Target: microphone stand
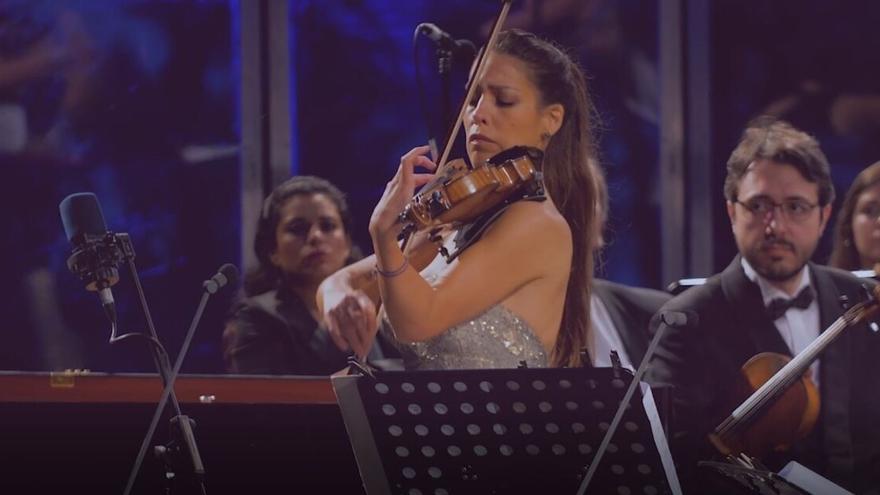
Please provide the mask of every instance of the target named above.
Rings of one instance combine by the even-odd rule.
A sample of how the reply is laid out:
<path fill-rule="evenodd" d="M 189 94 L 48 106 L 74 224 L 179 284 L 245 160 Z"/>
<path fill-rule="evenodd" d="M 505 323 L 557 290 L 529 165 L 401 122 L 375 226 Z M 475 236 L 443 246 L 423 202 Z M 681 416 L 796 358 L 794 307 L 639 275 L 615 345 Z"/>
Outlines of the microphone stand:
<path fill-rule="evenodd" d="M 661 315 L 664 324 L 658 326 L 658 328 L 633 378 L 597 451 L 581 484 L 577 493 L 579 495 L 584 495 L 592 479 L 595 474 L 612 438 L 621 421 L 626 409 L 648 366 L 648 364 L 656 349 L 664 333 L 667 326 L 680 326 L 683 322 L 671 321 L 667 321 L 665 315 Z M 616 358 L 616 351 L 612 354 Z"/>
<path fill-rule="evenodd" d="M 163 382 L 163 391 L 147 432 L 141 444 L 139 452 L 128 479 L 124 494 L 130 495 L 147 450 L 169 399 L 176 414 L 171 420 L 173 436 L 179 435 L 189 455 L 193 473 L 202 495 L 206 494 L 204 477 L 205 471 L 197 446 L 193 429 L 194 421 L 182 413 L 178 400 L 174 391 L 174 384 L 206 304 L 212 292 L 205 289 L 172 371 L 170 367 L 170 360 L 158 337 L 134 261 L 134 250 L 128 234 L 115 234 L 114 239 L 121 249 L 123 259 L 127 262 L 138 293 L 140 304 L 145 316 L 150 335 L 131 333 L 116 337 L 116 325 L 115 314 L 111 318 L 113 329 L 110 342 L 115 343 L 128 337 L 139 336 L 145 337 L 151 343 L 150 347 L 157 370 Z M 156 452 L 165 457 L 169 480 L 174 478 L 169 455 L 175 453 L 167 448 L 157 447 Z"/>
<path fill-rule="evenodd" d="M 451 72 L 453 60 L 453 52 L 448 48 L 438 45 L 436 49 L 437 65 L 438 74 L 440 78 L 441 88 L 441 109 L 442 127 L 448 126 L 451 119 L 450 100 L 451 88 Z"/>

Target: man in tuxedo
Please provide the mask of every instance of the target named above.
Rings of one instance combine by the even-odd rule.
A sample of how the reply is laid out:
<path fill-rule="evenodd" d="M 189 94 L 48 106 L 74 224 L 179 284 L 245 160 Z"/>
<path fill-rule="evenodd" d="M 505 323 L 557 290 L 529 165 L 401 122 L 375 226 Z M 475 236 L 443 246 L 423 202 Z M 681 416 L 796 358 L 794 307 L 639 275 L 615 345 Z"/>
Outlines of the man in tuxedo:
<path fill-rule="evenodd" d="M 731 396 L 742 379 L 741 368 L 756 353 L 771 352 L 792 356 L 801 352 L 844 312 L 841 301 L 852 304 L 864 299 L 861 280 L 844 271 L 817 265 L 809 261 L 830 217 L 834 192 L 827 159 L 813 138 L 781 121 L 761 121 L 748 126 L 728 162 L 724 190 L 728 214 L 739 253 L 728 267 L 702 285 L 688 290 L 666 303 L 658 315 L 683 314 L 678 320 L 655 318 L 651 330 L 664 332 L 648 373 L 649 382 L 673 386 L 672 449 L 684 486 L 701 493 L 707 488 L 703 481 L 713 478 L 705 469 L 696 469 L 697 461 L 719 456 L 706 437 L 748 396 Z M 806 371 L 819 388 L 821 403 L 817 424 L 809 435 L 798 441 L 788 453 L 760 459 L 774 470 L 792 458 L 832 481 L 860 494 L 880 488 L 880 397 L 875 386 L 880 377 L 880 337 L 861 324 L 845 330 Z"/>

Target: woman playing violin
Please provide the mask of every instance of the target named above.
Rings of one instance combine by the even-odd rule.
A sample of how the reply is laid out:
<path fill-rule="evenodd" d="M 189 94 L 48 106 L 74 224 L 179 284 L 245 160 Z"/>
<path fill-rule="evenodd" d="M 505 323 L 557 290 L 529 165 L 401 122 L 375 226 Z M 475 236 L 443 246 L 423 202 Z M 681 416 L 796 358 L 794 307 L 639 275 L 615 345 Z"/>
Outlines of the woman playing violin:
<path fill-rule="evenodd" d="M 408 368 L 475 368 L 514 367 L 524 360 L 528 366 L 577 365 L 589 331 L 589 305 L 594 241 L 596 177 L 589 160 L 595 150 L 590 128 L 592 111 L 583 75 L 576 63 L 555 45 L 522 31 L 505 31 L 487 54 L 486 65 L 463 119 L 470 162 L 477 165 L 514 146 L 534 147 L 545 152 L 542 167 L 546 201 L 515 201 L 493 220 L 477 240 L 450 263 L 437 254 L 437 245 L 418 234 L 405 253 L 400 247 L 398 218 L 418 187 L 434 179 L 437 170 L 424 145 L 406 153 L 373 213 L 369 225 L 375 254 L 332 275 L 320 287 L 318 297 L 331 338 L 343 349 L 351 349 L 361 358 L 367 353 L 378 329 L 377 306 L 383 305 L 383 330 L 393 334 Z"/>

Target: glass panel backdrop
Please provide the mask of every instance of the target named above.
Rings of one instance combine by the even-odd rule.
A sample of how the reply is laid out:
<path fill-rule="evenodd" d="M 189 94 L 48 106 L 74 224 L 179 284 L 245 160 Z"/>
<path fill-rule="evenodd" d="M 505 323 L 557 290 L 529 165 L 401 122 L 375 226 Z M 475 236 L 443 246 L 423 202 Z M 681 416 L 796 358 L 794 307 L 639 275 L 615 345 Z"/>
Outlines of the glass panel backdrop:
<path fill-rule="evenodd" d="M 99 371 L 152 371 L 152 361 L 140 342 L 108 346 L 109 329 L 98 302 L 64 266 L 71 249 L 62 231 L 57 204 L 67 193 L 95 191 L 111 230 L 132 234 L 138 265 L 160 335 L 174 355 L 199 297 L 200 283 L 221 264 L 240 260 L 239 67 L 238 0 L 171 2 L 155 0 L 58 2 L 14 0 L 0 4 L 0 159 L 4 234 L 0 240 L 5 288 L 2 306 L 0 369 L 49 370 L 83 367 Z M 440 133 L 460 98 L 470 62 L 467 53 L 455 58 L 447 78 L 438 75 L 435 47 L 422 36 L 413 44 L 413 30 L 419 22 L 431 22 L 458 38 L 482 44 L 499 2 L 488 0 L 405 1 L 289 0 L 289 62 L 292 138 L 291 172 L 328 177 L 348 194 L 355 216 L 355 241 L 368 252 L 367 220 L 402 153 Z M 880 157 L 877 113 L 880 40 L 872 31 L 880 19 L 880 6 L 868 0 L 832 4 L 821 0 L 764 2 L 710 1 L 711 163 L 688 165 L 710 167 L 713 175 L 713 260 L 719 271 L 735 251 L 721 195 L 725 161 L 747 120 L 765 112 L 780 115 L 818 137 L 830 159 L 839 199 L 857 172 Z M 507 25 L 535 31 L 577 54 L 587 74 L 598 113 L 597 133 L 611 198 L 605 255 L 598 269 L 599 276 L 624 283 L 658 288 L 670 281 L 661 279 L 658 153 L 658 2 L 650 0 L 573 0 L 554 2 L 516 1 Z M 223 372 L 220 339 L 230 294 L 212 302 L 184 368 L 187 372 Z M 145 330 L 129 275 L 124 271 L 115 291 L 123 331 Z M 824 262 L 830 250 L 830 228 L 815 258 Z"/>
<path fill-rule="evenodd" d="M 226 1 L 177 2 L 159 1 L 19 1 L 5 1 L 0 8 L 0 168 L 2 175 L 2 246 L 5 290 L 2 305 L 0 369 L 43 370 L 86 368 L 97 371 L 155 370 L 143 341 L 108 345 L 109 326 L 95 297 L 64 266 L 71 249 L 64 235 L 58 212 L 59 200 L 71 193 L 90 190 L 98 195 L 109 229 L 131 234 L 138 265 L 159 335 L 174 356 L 200 296 L 201 283 L 224 262 L 238 260 L 238 77 L 233 5 Z M 219 343 L 222 316 L 228 303 L 214 301 L 188 360 L 187 370 L 220 370 Z M 121 331 L 146 331 L 146 324 L 139 309 L 130 276 L 122 266 L 120 282 L 115 287 Z"/>
<path fill-rule="evenodd" d="M 0 351 L 0 369 L 45 370 L 88 368 L 97 371 L 153 371 L 152 363 L 141 341 L 108 346 L 109 329 L 98 302 L 64 267 L 70 251 L 56 208 L 64 195 L 93 190 L 101 202 L 110 230 L 132 234 L 138 264 L 159 334 L 174 356 L 199 297 L 200 283 L 222 263 L 240 260 L 239 125 L 239 17 L 237 1 L 168 2 L 95 0 L 79 2 L 6 2 L 0 10 L 0 144 L 7 232 L 2 241 L 8 288 L 2 303 L 4 348 Z M 419 22 L 432 22 L 456 37 L 482 44 L 499 3 L 495 1 L 398 1 L 289 0 L 290 90 L 293 151 L 290 172 L 327 177 L 347 193 L 355 215 L 355 240 L 369 252 L 368 217 L 403 153 L 441 133 L 460 98 L 470 63 L 468 56 L 456 57 L 447 80 L 438 76 L 435 48 L 423 36 L 413 45 L 413 30 Z M 597 272 L 603 277 L 634 285 L 660 287 L 658 146 L 657 3 L 649 0 L 574 0 L 566 2 L 516 1 L 507 25 L 532 30 L 576 54 L 585 69 L 598 112 L 597 133 L 611 197 L 606 253 Z M 230 294 L 212 301 L 183 369 L 188 372 L 223 372 L 220 337 Z M 129 274 L 122 270 L 122 281 L 114 287 L 123 332 L 146 330 Z"/>

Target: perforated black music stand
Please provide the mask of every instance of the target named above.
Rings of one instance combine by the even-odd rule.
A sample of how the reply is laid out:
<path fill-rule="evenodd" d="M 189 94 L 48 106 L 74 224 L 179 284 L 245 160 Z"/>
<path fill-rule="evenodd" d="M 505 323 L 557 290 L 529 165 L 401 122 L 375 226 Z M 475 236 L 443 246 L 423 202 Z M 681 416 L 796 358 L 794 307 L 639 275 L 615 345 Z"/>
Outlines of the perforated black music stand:
<path fill-rule="evenodd" d="M 789 482 L 779 475 L 770 471 L 740 466 L 725 462 L 701 461 L 699 465 L 701 469 L 712 473 L 716 476 L 716 480 L 725 480 L 725 493 L 734 493 L 744 495 L 810 495 L 808 492 Z"/>
<path fill-rule="evenodd" d="M 534 493 L 575 494 L 633 376 L 609 368 L 523 369 L 386 372 L 370 376 L 333 377 L 333 385 L 367 494 L 441 495 L 446 494 Z M 587 493 L 631 495 L 677 493 L 681 492 L 649 387 L 643 384 L 641 398 L 629 406 Z"/>

